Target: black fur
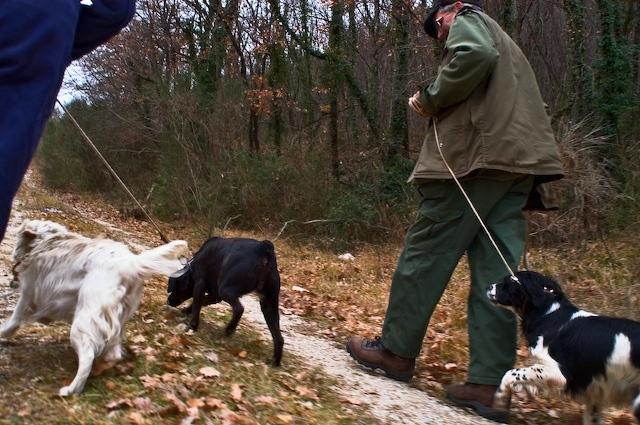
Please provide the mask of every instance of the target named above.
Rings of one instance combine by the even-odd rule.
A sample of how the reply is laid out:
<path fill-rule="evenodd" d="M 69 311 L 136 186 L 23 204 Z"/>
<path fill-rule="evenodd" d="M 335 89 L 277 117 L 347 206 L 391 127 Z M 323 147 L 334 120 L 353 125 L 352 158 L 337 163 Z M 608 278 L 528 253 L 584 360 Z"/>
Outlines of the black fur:
<path fill-rule="evenodd" d="M 168 304 L 176 307 L 192 297 L 193 303 L 183 311 L 191 316 L 190 327 L 197 331 L 201 307 L 223 301 L 231 304 L 233 315 L 225 330 L 227 335 L 231 335 L 236 329 L 244 310 L 240 300 L 242 296 L 255 291 L 259 294 L 261 308 L 272 337 L 274 345 L 273 363 L 280 366 L 284 342 L 279 326 L 279 301 L 280 281 L 273 243 L 269 241 L 259 241 L 252 239 L 214 237 L 205 242 L 185 268 L 176 274 L 184 273 L 177 277 L 170 277 L 168 283 Z"/>
<path fill-rule="evenodd" d="M 623 333 L 631 342 L 630 362 L 636 370 L 631 372 L 630 378 L 640 373 L 640 323 L 626 319 L 601 316 L 571 317 L 581 310 L 572 304 L 555 281 L 536 272 L 526 271 L 517 273 L 518 283 L 508 276 L 501 282 L 487 288 L 487 296 L 496 304 L 513 309 L 520 316 L 522 330 L 530 348 L 536 346 L 541 335 L 551 358 L 557 362 L 561 372 L 566 380 L 565 390 L 572 396 L 581 396 L 586 393 L 590 384 L 598 377 L 607 378 L 607 362 L 614 350 L 616 336 Z M 640 386 L 631 379 L 623 394 L 615 399 L 625 399 L 630 405 L 640 393 Z M 635 416 L 640 422 L 640 406 L 635 406 Z M 598 405 L 599 401 L 587 400 L 588 403 Z M 556 302 L 558 308 L 550 311 Z M 606 405 L 606 399 L 599 402 Z"/>

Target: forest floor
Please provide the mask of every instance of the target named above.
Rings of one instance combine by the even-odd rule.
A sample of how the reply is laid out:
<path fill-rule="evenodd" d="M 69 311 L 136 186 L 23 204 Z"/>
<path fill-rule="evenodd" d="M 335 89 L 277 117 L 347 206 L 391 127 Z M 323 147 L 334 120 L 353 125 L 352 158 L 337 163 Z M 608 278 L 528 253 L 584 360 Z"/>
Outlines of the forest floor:
<path fill-rule="evenodd" d="M 282 282 L 281 306 L 285 351 L 282 368 L 274 368 L 267 363 L 273 348 L 256 300 L 249 296 L 243 299 L 246 310 L 237 333 L 228 339 L 222 331 L 231 311 L 226 304 L 205 308 L 199 331 L 184 333 L 184 318 L 177 310 L 166 306 L 166 281 L 154 278 L 145 284 L 145 293 L 139 310 L 127 327 L 127 356 L 117 367 L 89 379 L 83 395 L 66 398 L 57 397 L 57 390 L 72 379 L 78 362 L 68 340 L 69 325 L 27 325 L 11 338 L 0 341 L 0 423 L 128 423 L 321 424 L 477 424 L 490 423 L 445 403 L 443 385 L 464 381 L 468 351 L 466 331 L 466 308 L 468 269 L 462 260 L 431 322 L 414 378 L 408 386 L 367 372 L 355 365 L 344 349 L 345 340 L 352 334 L 371 336 L 378 335 L 385 311 L 390 280 L 401 244 L 365 245 L 352 252 L 354 260 L 340 260 L 339 252 L 317 249 L 317 243 L 288 239 L 285 234 L 275 242 Z M 532 249 L 528 256 L 535 269 L 559 278 L 574 302 L 589 311 L 640 319 L 638 284 L 640 249 L 629 233 L 574 248 Z M 0 249 L 0 321 L 7 320 L 18 297 L 18 290 L 9 287 L 11 265 L 9 259 L 17 226 L 26 218 L 51 219 L 87 236 L 101 236 L 124 242 L 135 250 L 161 244 L 150 223 L 129 218 L 103 200 L 43 189 L 35 172 L 29 174 L 15 203 L 10 227 Z M 561 396 L 544 396 L 532 401 L 518 395 L 512 404 L 512 424 L 581 424 L 580 406 Z M 208 236 L 205 226 L 178 220 L 161 224 L 171 239 L 187 239 L 193 252 Z M 610 411 L 606 424 L 621 425 L 634 423 L 626 410 Z M 235 230 L 217 230 L 217 236 L 241 236 L 270 239 L 275 235 Z M 527 364 L 527 351 L 522 343 L 518 353 L 518 364 Z"/>

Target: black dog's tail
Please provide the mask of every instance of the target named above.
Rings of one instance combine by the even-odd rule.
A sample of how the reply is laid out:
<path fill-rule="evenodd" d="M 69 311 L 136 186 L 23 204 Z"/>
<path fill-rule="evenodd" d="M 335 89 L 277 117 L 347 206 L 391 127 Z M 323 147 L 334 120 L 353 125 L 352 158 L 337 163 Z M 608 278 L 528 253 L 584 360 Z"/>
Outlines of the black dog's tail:
<path fill-rule="evenodd" d="M 260 252 L 264 259 L 266 260 L 264 264 L 265 279 L 260 280 L 264 281 L 269 288 L 258 288 L 261 292 L 265 290 L 275 290 L 279 293 L 280 281 L 275 252 L 275 248 L 272 242 L 268 240 L 263 240 L 259 245 Z"/>

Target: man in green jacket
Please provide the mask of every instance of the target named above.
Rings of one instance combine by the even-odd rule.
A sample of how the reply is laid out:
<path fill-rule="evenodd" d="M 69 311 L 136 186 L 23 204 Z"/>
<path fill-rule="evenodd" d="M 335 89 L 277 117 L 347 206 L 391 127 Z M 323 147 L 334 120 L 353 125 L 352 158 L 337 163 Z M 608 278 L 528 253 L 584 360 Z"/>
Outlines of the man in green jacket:
<path fill-rule="evenodd" d="M 485 294 L 488 284 L 501 280 L 508 271 L 447 169 L 436 144 L 435 133 L 437 129 L 442 153 L 498 245 L 511 269 L 516 270 L 523 253 L 526 229 L 523 208 L 540 208 L 539 184 L 562 178 L 563 172 L 559 152 L 534 74 L 524 54 L 496 22 L 482 11 L 479 0 L 436 0 L 424 24 L 427 35 L 445 43 L 441 64 L 435 81 L 409 99 L 409 107 L 431 121 L 410 181 L 416 184 L 422 198 L 417 219 L 409 230 L 393 277 L 387 310 L 381 336 L 371 341 L 357 336 L 348 340 L 347 349 L 353 358 L 365 366 L 382 370 L 391 378 L 406 381 L 411 379 L 429 321 L 460 259 L 466 252 L 471 273 L 471 284 L 467 311 L 470 354 L 467 383 L 447 387 L 447 397 L 456 404 L 473 408 L 482 416 L 504 422 L 508 421 L 508 412 L 492 409 L 493 395 L 504 373 L 514 365 L 517 342 L 516 320 L 512 313 L 492 305 Z"/>

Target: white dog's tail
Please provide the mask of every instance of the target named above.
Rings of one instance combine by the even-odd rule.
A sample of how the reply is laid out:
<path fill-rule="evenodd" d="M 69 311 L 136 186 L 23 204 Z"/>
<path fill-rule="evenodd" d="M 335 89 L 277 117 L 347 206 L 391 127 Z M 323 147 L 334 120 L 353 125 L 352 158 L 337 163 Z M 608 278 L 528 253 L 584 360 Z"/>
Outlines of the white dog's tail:
<path fill-rule="evenodd" d="M 188 246 L 186 241 L 181 240 L 177 240 L 153 249 L 147 250 L 137 255 L 132 262 L 132 266 L 130 270 L 125 270 L 126 273 L 134 274 L 143 279 L 145 279 L 157 274 L 168 275 L 183 267 L 178 258 L 188 256 Z"/>

